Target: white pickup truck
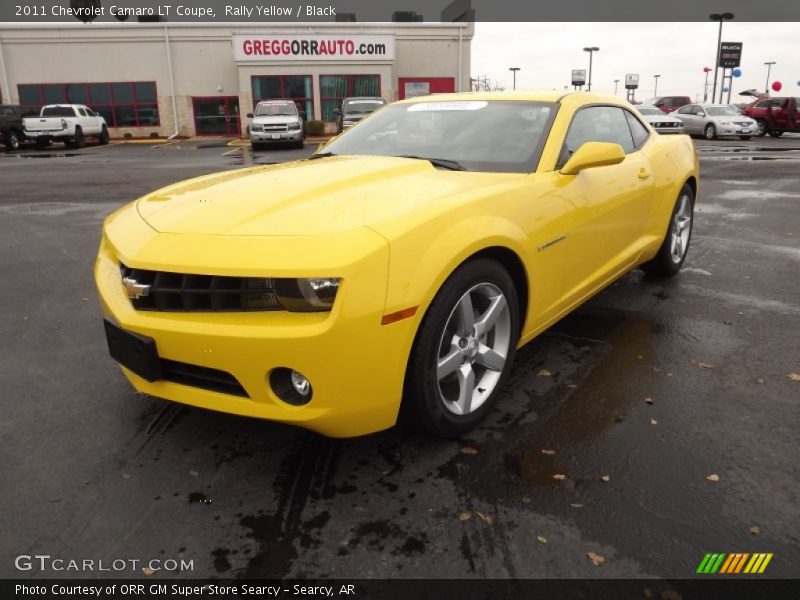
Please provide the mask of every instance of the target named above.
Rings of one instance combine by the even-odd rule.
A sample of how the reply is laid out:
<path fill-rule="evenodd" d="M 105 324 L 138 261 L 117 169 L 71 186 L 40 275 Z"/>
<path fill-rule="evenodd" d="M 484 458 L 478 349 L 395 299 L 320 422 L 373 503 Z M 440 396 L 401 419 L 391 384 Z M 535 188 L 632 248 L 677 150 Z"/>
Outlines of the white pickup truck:
<path fill-rule="evenodd" d="M 96 137 L 100 144 L 107 144 L 109 140 L 107 125 L 103 117 L 84 105 L 74 104 L 55 104 L 43 106 L 38 117 L 27 117 L 23 119 L 24 133 L 27 138 L 34 141 L 38 149 L 44 148 L 54 141 L 61 141 L 69 148 L 78 148 L 83 147 L 87 136 Z"/>

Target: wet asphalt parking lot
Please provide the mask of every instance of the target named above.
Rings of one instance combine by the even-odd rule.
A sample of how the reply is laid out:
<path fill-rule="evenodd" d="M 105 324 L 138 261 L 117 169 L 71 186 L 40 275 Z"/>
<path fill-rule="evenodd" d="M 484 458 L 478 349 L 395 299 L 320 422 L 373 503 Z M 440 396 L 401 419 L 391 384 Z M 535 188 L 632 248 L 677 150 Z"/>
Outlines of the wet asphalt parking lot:
<path fill-rule="evenodd" d="M 354 440 L 330 440 L 300 429 L 192 408 L 136 394 L 108 355 L 92 280 L 92 267 L 103 217 L 121 204 L 162 185 L 209 172 L 302 157 L 314 149 L 257 152 L 210 143 L 178 143 L 161 146 L 121 144 L 70 151 L 24 151 L 0 156 L 0 313 L 2 416 L 0 427 L 2 577 L 53 577 L 63 573 L 13 568 L 18 554 L 47 554 L 60 558 L 192 559 L 194 571 L 154 574 L 183 577 L 518 577 L 691 577 L 706 552 L 774 552 L 766 577 L 800 577 L 800 384 L 787 376 L 800 371 L 800 136 L 782 138 L 710 142 L 696 140 L 703 171 L 692 245 L 684 272 L 668 282 L 630 273 L 520 351 L 510 382 L 490 419 L 460 443 L 393 430 Z M 140 575 L 126 570 L 121 573 L 68 573 L 80 577 Z M 589 551 L 606 559 L 595 566 Z"/>

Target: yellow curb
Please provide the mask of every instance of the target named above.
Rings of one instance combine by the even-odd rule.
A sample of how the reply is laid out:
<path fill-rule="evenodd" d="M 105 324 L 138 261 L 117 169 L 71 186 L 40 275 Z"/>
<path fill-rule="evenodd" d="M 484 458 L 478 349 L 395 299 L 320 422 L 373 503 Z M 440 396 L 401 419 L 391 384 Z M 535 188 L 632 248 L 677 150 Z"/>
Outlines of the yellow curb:
<path fill-rule="evenodd" d="M 127 140 L 123 139 L 117 143 L 132 144 L 154 145 L 166 143 L 170 141 L 164 138 L 159 138 L 157 139 L 151 139 L 131 140 Z"/>

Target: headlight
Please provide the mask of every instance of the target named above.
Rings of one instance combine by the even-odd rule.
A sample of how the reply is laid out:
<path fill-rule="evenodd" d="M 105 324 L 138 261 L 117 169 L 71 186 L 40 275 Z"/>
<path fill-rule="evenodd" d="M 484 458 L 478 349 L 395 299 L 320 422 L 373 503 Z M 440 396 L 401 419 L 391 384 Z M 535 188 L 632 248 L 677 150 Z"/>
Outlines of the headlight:
<path fill-rule="evenodd" d="M 731 125 L 732 123 L 730 121 L 722 120 L 718 122 L 720 123 L 718 124 L 725 125 Z"/>
<path fill-rule="evenodd" d="M 340 283 L 340 278 L 302 278 L 298 279 L 275 279 L 275 289 L 279 302 L 286 310 L 298 312 L 308 312 L 331 311 Z"/>
<path fill-rule="evenodd" d="M 355 124 L 355 122 L 351 120 L 344 120 L 343 123 L 343 125 L 347 126 L 351 126 Z"/>
<path fill-rule="evenodd" d="M 250 125 L 250 130 L 253 131 L 261 131 L 262 129 L 262 125 L 260 124 L 255 123 Z"/>
<path fill-rule="evenodd" d="M 288 129 L 291 130 L 297 130 L 301 129 L 301 127 L 300 123 L 294 122 L 296 123 L 291 123 L 288 125 Z"/>

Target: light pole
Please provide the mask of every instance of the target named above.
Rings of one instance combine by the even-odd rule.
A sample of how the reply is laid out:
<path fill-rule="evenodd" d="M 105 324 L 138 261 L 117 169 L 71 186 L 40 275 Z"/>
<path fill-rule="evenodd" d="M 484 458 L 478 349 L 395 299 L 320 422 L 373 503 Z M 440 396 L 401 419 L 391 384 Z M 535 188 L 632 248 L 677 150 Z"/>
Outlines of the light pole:
<path fill-rule="evenodd" d="M 707 102 L 708 96 L 708 76 L 712 69 L 708 67 L 704 67 L 703 71 L 704 71 L 705 75 L 704 92 L 704 96 L 703 103 Z"/>
<path fill-rule="evenodd" d="M 655 83 L 654 88 L 654 97 L 657 97 L 657 93 L 658 79 L 661 75 L 660 74 L 657 74 L 653 75 Z"/>
<path fill-rule="evenodd" d="M 615 79 L 614 81 L 615 85 L 615 96 L 617 95 L 618 85 L 618 84 L 620 80 L 619 79 Z"/>
<path fill-rule="evenodd" d="M 765 91 L 768 95 L 769 92 L 769 85 L 771 66 L 777 63 L 775 61 L 771 61 L 769 62 L 765 62 L 764 64 L 768 67 Z"/>
<path fill-rule="evenodd" d="M 513 88 L 511 89 L 515 90 L 516 88 L 516 72 L 520 70 L 520 68 L 518 67 L 510 67 L 509 70 L 512 71 L 513 75 Z"/>
<path fill-rule="evenodd" d="M 712 103 L 715 98 L 717 81 L 720 58 L 721 46 L 722 25 L 724 20 L 732 20 L 736 16 L 732 13 L 727 12 L 725 13 L 713 13 L 708 16 L 713 21 L 719 21 L 719 29 L 714 72 L 714 79 L 712 93 Z"/>
<path fill-rule="evenodd" d="M 599 51 L 599 47 L 586 47 L 582 50 L 589 53 L 590 58 L 589 63 L 588 82 L 587 91 L 591 91 L 592 73 L 592 67 L 593 53 Z"/>

